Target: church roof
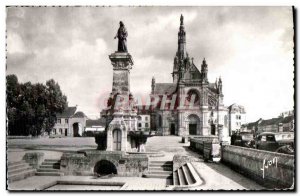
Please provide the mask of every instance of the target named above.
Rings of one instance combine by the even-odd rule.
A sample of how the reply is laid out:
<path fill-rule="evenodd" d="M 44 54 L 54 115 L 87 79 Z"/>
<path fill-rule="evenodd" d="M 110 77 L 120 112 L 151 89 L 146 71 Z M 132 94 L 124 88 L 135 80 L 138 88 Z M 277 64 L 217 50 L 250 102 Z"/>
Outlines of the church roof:
<path fill-rule="evenodd" d="M 171 94 L 175 92 L 176 90 L 177 84 L 175 83 L 176 84 L 172 83 L 156 83 L 155 86 L 154 90 L 154 94 L 160 94 L 158 95 L 167 94 Z"/>
<path fill-rule="evenodd" d="M 105 128 L 106 125 L 105 120 L 101 119 L 92 120 L 88 119 L 90 120 L 86 120 L 86 127 L 99 126 L 104 126 Z"/>
<path fill-rule="evenodd" d="M 68 118 L 75 114 L 77 107 L 76 109 L 76 105 L 75 107 L 67 107 L 62 113 L 58 113 L 56 114 L 57 118 L 63 118 L 61 117 Z"/>

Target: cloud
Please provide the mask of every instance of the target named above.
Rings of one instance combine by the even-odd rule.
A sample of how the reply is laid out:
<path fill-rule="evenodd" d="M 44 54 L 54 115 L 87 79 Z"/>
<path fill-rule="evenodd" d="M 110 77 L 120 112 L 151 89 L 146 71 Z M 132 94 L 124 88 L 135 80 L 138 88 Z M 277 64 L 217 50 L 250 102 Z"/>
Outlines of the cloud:
<path fill-rule="evenodd" d="M 292 7 L 62 7 L 9 7 L 7 11 L 7 74 L 15 73 L 21 81 L 44 82 L 52 77 L 58 81 L 63 91 L 68 97 L 69 105 L 78 105 L 79 109 L 91 116 L 99 115 L 104 99 L 111 91 L 112 79 L 112 66 L 107 56 L 117 49 L 117 41 L 113 39 L 120 20 L 124 22 L 129 34 L 128 41 L 128 48 L 133 57 L 135 63 L 131 72 L 131 90 L 134 94 L 149 95 L 151 88 L 151 79 L 154 75 L 157 82 L 172 82 L 171 74 L 173 67 L 173 61 L 177 48 L 177 35 L 179 27 L 179 17 L 183 13 L 187 40 L 187 49 L 190 56 L 194 58 L 195 63 L 199 68 L 204 57 L 207 61 L 209 71 L 208 75 L 210 82 L 214 82 L 216 77 L 222 76 L 224 85 L 224 100 L 227 105 L 235 102 L 246 106 L 248 121 L 255 120 L 260 117 L 273 117 L 285 110 L 293 109 L 293 30 Z"/>

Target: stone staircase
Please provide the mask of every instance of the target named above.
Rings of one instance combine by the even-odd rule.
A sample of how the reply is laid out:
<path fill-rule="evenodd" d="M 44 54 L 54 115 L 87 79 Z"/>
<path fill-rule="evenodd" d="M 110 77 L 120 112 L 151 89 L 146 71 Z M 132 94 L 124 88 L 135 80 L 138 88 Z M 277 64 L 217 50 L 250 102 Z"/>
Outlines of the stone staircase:
<path fill-rule="evenodd" d="M 172 179 L 173 162 L 171 161 L 151 161 L 149 164 L 149 172 L 146 174 L 144 174 L 144 177 L 149 178 L 159 178 L 168 179 Z"/>
<path fill-rule="evenodd" d="M 173 186 L 175 186 L 175 190 L 178 190 L 198 186 L 202 184 L 202 181 L 197 173 L 191 163 L 186 163 L 180 167 L 175 171 L 173 171 Z"/>
<path fill-rule="evenodd" d="M 34 169 L 24 160 L 20 161 L 14 162 L 8 162 L 7 165 L 7 178 L 9 183 L 15 181 L 21 180 L 31 176 L 34 176 L 36 172 L 36 169 Z"/>
<path fill-rule="evenodd" d="M 62 176 L 63 174 L 60 170 L 60 159 L 45 159 L 43 163 L 41 164 L 37 170 L 36 175 L 39 176 Z"/>

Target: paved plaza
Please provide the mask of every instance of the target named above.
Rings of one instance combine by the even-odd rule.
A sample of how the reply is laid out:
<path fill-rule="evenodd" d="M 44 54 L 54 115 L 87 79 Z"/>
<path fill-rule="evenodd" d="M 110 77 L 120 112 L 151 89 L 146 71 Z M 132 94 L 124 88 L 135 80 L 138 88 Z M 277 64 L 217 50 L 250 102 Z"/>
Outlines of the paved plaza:
<path fill-rule="evenodd" d="M 237 173 L 221 163 L 216 163 L 204 162 L 201 156 L 195 152 L 191 151 L 188 147 L 190 143 L 181 143 L 181 137 L 175 136 L 155 136 L 148 138 L 145 148 L 149 152 L 159 152 L 165 156 L 161 157 L 150 157 L 150 161 L 172 161 L 174 154 L 193 156 L 192 163 L 203 182 L 201 186 L 192 189 L 195 190 L 208 190 L 213 189 L 234 190 L 249 189 L 256 190 L 264 188 L 255 182 Z M 9 162 L 20 161 L 26 152 L 45 152 L 45 159 L 56 159 L 60 158 L 63 152 L 76 151 L 81 149 L 92 148 L 94 140 L 94 138 L 57 138 L 53 139 L 45 138 L 41 138 L 37 139 L 8 140 L 8 146 L 7 157 Z M 14 182 L 9 184 L 9 189 L 26 190 L 31 190 L 40 189 L 48 183 L 60 180 L 69 180 L 107 182 L 124 182 L 125 184 L 121 189 L 128 190 L 164 190 L 166 187 L 166 179 L 156 179 L 136 177 L 115 177 L 108 179 L 101 179 L 90 176 L 34 176 L 23 180 Z M 85 189 L 95 190 L 88 186 L 81 186 Z M 104 187 L 100 190 L 111 190 Z M 49 145 L 53 142 L 53 146 Z M 38 145 L 40 149 L 36 149 Z"/>

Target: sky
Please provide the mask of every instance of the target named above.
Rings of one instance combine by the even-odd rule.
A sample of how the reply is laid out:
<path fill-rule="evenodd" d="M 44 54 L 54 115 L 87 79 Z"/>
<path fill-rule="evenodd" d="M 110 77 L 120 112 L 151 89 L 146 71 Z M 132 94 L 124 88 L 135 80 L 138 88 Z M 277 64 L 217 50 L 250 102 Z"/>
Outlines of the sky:
<path fill-rule="evenodd" d="M 108 56 L 117 50 L 117 40 L 113 39 L 117 31 L 121 19 L 124 23 L 128 32 L 128 51 L 132 55 L 134 62 L 133 68 L 130 73 L 131 92 L 136 96 L 149 96 L 151 89 L 151 79 L 154 75 L 157 83 L 172 82 L 171 74 L 173 67 L 173 61 L 177 48 L 177 35 L 180 22 L 179 18 L 183 13 L 187 43 L 187 51 L 199 69 L 204 57 L 208 65 L 208 80 L 213 83 L 217 77 L 222 76 L 223 85 L 224 103 L 229 106 L 234 103 L 242 105 L 246 108 L 248 122 L 254 121 L 261 117 L 265 119 L 279 116 L 281 112 L 292 110 L 294 105 L 293 72 L 293 20 L 291 7 L 9 7 L 7 11 L 6 23 L 7 27 L 7 69 L 6 74 L 16 74 L 20 82 L 39 82 L 43 83 L 52 78 L 59 83 L 63 92 L 68 98 L 69 106 L 78 105 L 78 110 L 82 111 L 91 118 L 98 117 L 106 99 L 111 91 L 113 70 Z"/>

